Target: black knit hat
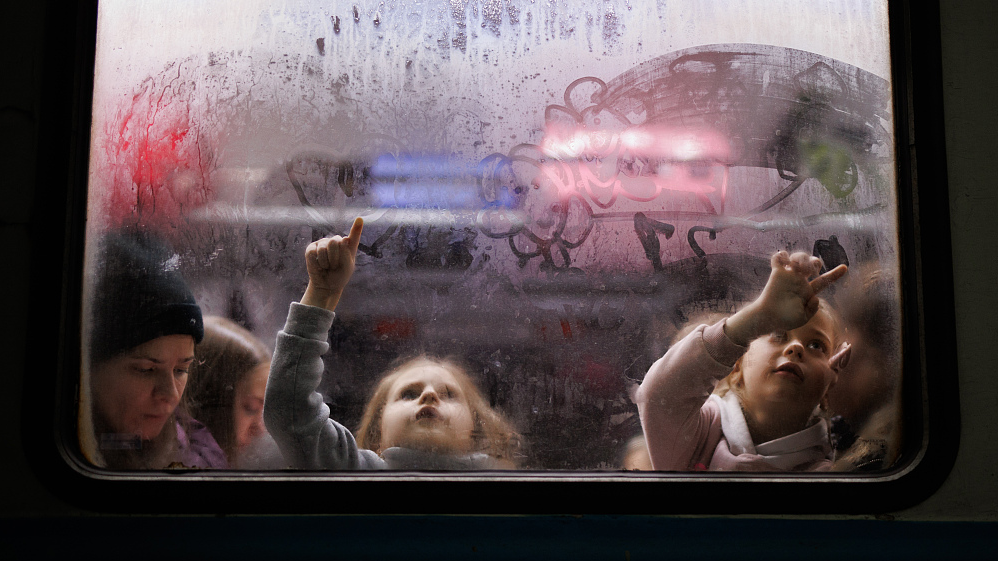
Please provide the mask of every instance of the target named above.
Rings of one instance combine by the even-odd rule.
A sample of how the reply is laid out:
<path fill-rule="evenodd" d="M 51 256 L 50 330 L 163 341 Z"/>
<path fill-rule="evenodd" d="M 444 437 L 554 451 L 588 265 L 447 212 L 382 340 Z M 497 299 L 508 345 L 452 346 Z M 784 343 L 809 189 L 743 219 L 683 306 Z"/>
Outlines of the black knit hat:
<path fill-rule="evenodd" d="M 168 248 L 165 243 L 148 233 L 119 232 L 105 235 L 98 250 L 97 271 L 92 300 L 91 362 L 96 364 L 160 336 L 179 334 L 191 335 L 197 344 L 204 336 L 202 315 L 191 290 L 178 270 L 179 257 Z"/>

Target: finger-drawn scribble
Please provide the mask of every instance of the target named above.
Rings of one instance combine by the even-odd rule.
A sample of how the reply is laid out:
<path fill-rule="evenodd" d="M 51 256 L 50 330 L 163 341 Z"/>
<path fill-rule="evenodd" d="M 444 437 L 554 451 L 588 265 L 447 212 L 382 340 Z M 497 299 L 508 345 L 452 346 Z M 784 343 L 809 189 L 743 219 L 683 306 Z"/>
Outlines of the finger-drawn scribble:
<path fill-rule="evenodd" d="M 551 264 L 548 246 L 558 246 L 564 266 L 572 264 L 571 251 L 586 240 L 560 245 L 557 232 L 550 238 L 541 237 L 532 225 L 563 224 L 550 218 L 551 209 L 567 210 L 569 204 L 609 211 L 623 200 L 645 203 L 634 216 L 636 234 L 654 270 L 661 270 L 657 239 L 648 235 L 646 218 L 655 213 L 679 212 L 689 225 L 686 239 L 692 252 L 701 257 L 706 254 L 695 238 L 695 232 L 708 231 L 712 240 L 724 229 L 743 228 L 766 231 L 853 220 L 883 207 L 877 203 L 861 209 L 847 199 L 865 177 L 868 184 L 878 181 L 890 147 L 890 133 L 879 124 L 890 115 L 886 82 L 861 70 L 818 55 L 763 45 L 718 45 L 689 49 L 648 61 L 608 82 L 596 77 L 578 78 L 565 88 L 564 103 L 545 107 L 545 138 L 541 145 L 519 145 L 508 154 L 488 157 L 496 171 L 480 178 L 483 194 L 516 193 L 532 220 L 523 224 L 508 223 L 501 212 L 485 207 L 478 224 L 488 236 L 506 235 L 522 266 L 536 256 Z M 740 168 L 772 169 L 787 183 L 773 196 L 733 215 L 725 207 L 731 192 L 747 187 L 732 183 L 732 174 Z M 844 206 L 820 216 L 763 218 L 811 179 Z M 580 213 L 578 218 L 593 223 L 616 215 L 597 212 Z M 535 252 L 518 250 L 518 243 L 540 244 Z M 513 161 L 529 165 L 513 170 Z M 544 199 L 544 204 L 531 205 L 532 199 Z M 588 236 L 591 225 L 581 227 Z"/>
<path fill-rule="evenodd" d="M 645 251 L 646 256 L 651 262 L 655 270 L 659 272 L 663 267 L 660 254 L 660 246 L 658 235 L 660 233 L 664 235 L 666 239 L 671 238 L 675 231 L 675 227 L 669 224 L 655 221 L 648 218 L 644 213 L 639 212 L 634 215 L 634 227 Z"/>

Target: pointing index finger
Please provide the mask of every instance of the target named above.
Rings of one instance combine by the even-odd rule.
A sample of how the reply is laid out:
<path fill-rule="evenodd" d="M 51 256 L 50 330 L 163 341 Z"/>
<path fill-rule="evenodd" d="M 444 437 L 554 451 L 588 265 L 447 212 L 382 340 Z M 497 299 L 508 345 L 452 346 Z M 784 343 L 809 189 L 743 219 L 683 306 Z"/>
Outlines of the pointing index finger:
<path fill-rule="evenodd" d="M 355 255 L 359 246 L 361 235 L 363 228 L 363 218 L 357 217 L 353 223 L 350 233 L 346 241 L 347 241 L 348 247 L 352 255 Z"/>
<path fill-rule="evenodd" d="M 845 275 L 848 270 L 846 265 L 842 264 L 809 282 L 814 293 L 816 294 L 825 289 L 829 285 Z"/>

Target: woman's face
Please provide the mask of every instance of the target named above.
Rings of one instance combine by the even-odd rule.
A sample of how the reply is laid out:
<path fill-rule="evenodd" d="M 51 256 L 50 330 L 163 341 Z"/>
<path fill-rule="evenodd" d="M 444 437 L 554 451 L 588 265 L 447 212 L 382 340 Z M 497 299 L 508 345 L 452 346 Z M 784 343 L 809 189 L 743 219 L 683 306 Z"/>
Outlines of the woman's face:
<path fill-rule="evenodd" d="M 472 413 L 460 385 L 452 374 L 444 368 L 434 365 L 420 365 L 405 371 L 392 383 L 381 419 L 381 449 L 397 446 L 442 452 L 465 452 L 471 449 L 474 424 Z"/>
<path fill-rule="evenodd" d="M 100 415 L 113 431 L 124 434 L 137 434 L 144 440 L 150 440 L 158 436 L 178 406 L 186 386 L 189 368 L 194 358 L 194 338 L 189 335 L 167 335 L 148 341 L 96 366 L 93 377 L 95 406 Z"/>
<path fill-rule="evenodd" d="M 270 363 L 265 363 L 256 367 L 236 384 L 233 411 L 237 450 L 241 450 L 266 432 L 263 420 L 263 408 L 267 382 L 270 368 Z"/>

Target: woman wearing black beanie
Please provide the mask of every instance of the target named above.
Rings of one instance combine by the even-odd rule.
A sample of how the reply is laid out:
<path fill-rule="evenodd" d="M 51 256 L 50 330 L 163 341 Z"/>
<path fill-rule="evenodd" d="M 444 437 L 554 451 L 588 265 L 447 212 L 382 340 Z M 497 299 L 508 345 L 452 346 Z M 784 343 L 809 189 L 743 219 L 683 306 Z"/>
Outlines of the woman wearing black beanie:
<path fill-rule="evenodd" d="M 90 305 L 89 360 L 92 429 L 90 446 L 83 445 L 94 464 L 115 469 L 227 468 L 225 455 L 204 425 L 191 418 L 183 401 L 189 370 L 195 358 L 195 346 L 204 336 L 202 315 L 190 289 L 178 270 L 179 258 L 163 243 L 148 233 L 116 232 L 102 238 L 96 257 L 96 268 Z"/>

